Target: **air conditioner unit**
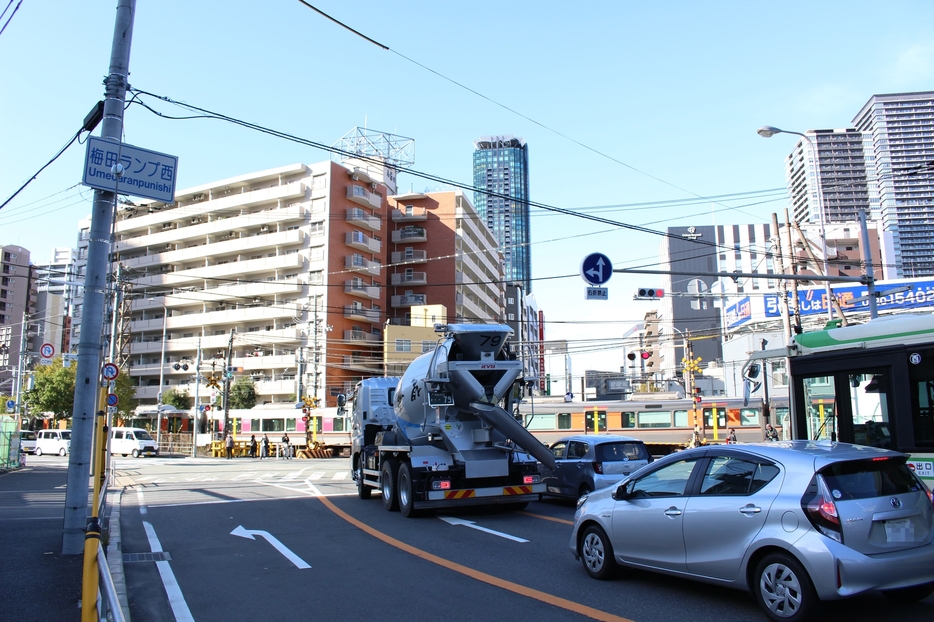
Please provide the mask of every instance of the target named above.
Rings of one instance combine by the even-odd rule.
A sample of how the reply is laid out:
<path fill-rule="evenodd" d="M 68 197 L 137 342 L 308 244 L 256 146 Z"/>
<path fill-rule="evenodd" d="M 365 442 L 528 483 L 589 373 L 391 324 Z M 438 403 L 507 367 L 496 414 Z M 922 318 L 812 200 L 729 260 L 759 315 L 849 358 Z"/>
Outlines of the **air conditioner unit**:
<path fill-rule="evenodd" d="M 357 181 L 359 180 L 359 176 L 355 173 L 353 174 L 352 175 L 352 179 L 353 181 Z"/>
<path fill-rule="evenodd" d="M 200 219 L 198 218 L 192 218 L 191 221 L 192 224 L 195 224 L 200 223 Z"/>
<path fill-rule="evenodd" d="M 375 191 L 377 188 L 377 183 L 375 182 L 371 182 L 371 189 Z"/>
<path fill-rule="evenodd" d="M 261 227 L 261 232 L 268 232 L 270 228 L 268 227 L 270 226 L 266 225 Z"/>

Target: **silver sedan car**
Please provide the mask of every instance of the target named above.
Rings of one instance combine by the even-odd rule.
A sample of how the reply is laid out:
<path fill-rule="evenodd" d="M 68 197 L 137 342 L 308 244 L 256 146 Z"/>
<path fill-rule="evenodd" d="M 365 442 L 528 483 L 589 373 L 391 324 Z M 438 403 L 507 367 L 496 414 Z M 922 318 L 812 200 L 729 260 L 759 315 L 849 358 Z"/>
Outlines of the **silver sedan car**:
<path fill-rule="evenodd" d="M 666 456 L 609 488 L 589 494 L 578 501 L 570 547 L 589 575 L 600 580 L 610 577 L 618 566 L 640 568 L 751 591 L 768 617 L 776 621 L 797 621 L 815 617 L 822 600 L 837 599 L 875 589 L 898 601 L 922 600 L 934 592 L 934 496 L 906 464 L 907 456 L 890 450 L 831 442 L 789 441 L 774 443 L 701 447 Z"/>

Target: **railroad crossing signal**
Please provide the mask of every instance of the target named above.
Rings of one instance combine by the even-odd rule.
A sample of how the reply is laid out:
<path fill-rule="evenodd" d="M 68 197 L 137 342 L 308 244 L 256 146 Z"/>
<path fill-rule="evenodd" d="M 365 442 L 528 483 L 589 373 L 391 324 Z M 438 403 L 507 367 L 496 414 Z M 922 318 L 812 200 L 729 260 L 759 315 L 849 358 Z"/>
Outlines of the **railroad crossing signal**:
<path fill-rule="evenodd" d="M 701 357 L 697 357 L 692 359 L 686 357 L 682 357 L 681 362 L 683 363 L 683 367 L 684 371 L 695 373 L 702 373 L 702 369 L 699 365 L 702 359 Z"/>
<path fill-rule="evenodd" d="M 211 388 L 220 389 L 219 381 L 220 379 L 218 375 L 213 373 L 207 375 L 207 386 Z"/>

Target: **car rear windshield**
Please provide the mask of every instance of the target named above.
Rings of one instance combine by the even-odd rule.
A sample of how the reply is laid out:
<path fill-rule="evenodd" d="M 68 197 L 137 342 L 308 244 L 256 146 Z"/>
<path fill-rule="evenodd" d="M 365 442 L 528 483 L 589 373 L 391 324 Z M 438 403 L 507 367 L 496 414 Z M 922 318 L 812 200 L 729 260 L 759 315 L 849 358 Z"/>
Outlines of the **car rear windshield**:
<path fill-rule="evenodd" d="M 819 471 L 835 500 L 855 500 L 906 493 L 921 490 L 920 485 L 906 464 L 906 458 L 887 458 L 883 459 L 862 460 L 835 463 Z"/>
<path fill-rule="evenodd" d="M 634 441 L 632 442 L 620 442 L 604 443 L 596 446 L 595 450 L 597 462 L 608 462 L 630 460 L 649 460 L 649 454 L 645 446 L 642 442 Z"/>
<path fill-rule="evenodd" d="M 71 431 L 62 431 L 61 434 L 61 438 L 64 440 L 70 440 L 71 438 Z"/>

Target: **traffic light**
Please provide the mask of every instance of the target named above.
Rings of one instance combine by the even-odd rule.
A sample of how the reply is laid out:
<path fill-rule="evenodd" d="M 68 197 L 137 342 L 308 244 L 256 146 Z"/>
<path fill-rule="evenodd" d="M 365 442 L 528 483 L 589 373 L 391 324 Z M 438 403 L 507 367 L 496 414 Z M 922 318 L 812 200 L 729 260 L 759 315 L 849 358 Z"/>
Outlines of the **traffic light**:
<path fill-rule="evenodd" d="M 634 352 L 629 352 L 627 355 L 628 360 L 631 361 L 635 361 L 637 357 L 636 353 Z"/>
<path fill-rule="evenodd" d="M 185 370 L 186 372 L 189 368 L 189 367 L 187 363 L 176 363 L 172 366 L 176 371 L 181 370 Z"/>
<path fill-rule="evenodd" d="M 650 351 L 642 351 L 641 353 L 641 357 L 643 360 L 647 360 L 651 358 L 652 356 L 652 352 Z"/>
<path fill-rule="evenodd" d="M 694 387 L 693 391 L 694 391 L 693 401 L 697 404 L 700 404 L 702 401 L 701 388 L 699 387 Z"/>
<path fill-rule="evenodd" d="M 635 293 L 633 299 L 636 300 L 656 300 L 661 299 L 664 295 L 664 290 L 659 288 L 638 288 Z"/>

